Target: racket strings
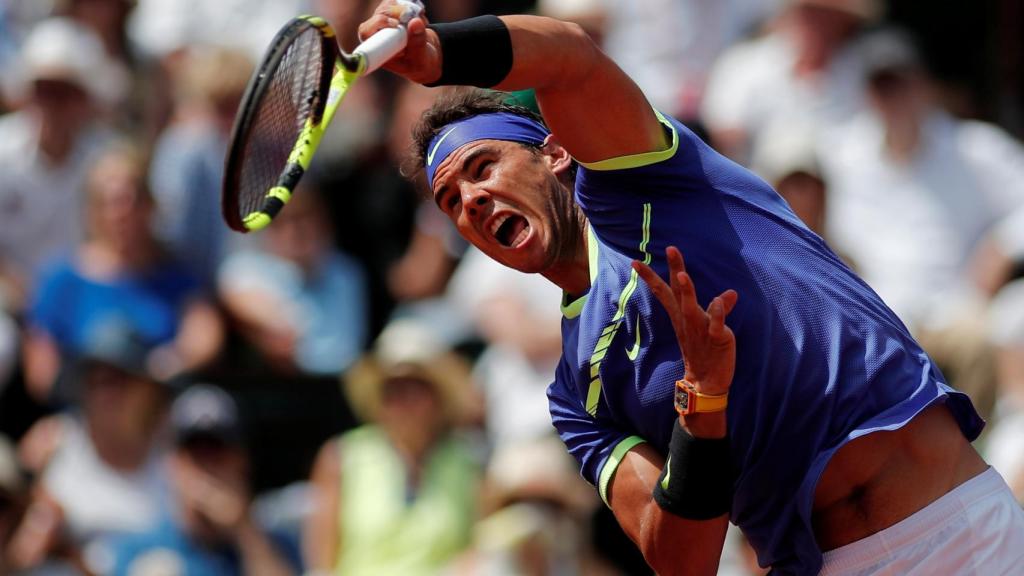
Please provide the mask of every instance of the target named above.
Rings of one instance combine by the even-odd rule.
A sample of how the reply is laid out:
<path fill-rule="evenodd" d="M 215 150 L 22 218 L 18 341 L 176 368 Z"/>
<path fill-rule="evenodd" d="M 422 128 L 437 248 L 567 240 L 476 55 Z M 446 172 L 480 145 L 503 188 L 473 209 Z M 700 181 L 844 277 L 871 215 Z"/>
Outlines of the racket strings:
<path fill-rule="evenodd" d="M 320 33 L 316 29 L 310 28 L 302 32 L 287 48 L 277 67 L 268 73 L 272 75 L 256 111 L 246 143 L 238 173 L 238 206 L 241 219 L 262 208 L 268 191 L 276 185 L 286 166 L 288 158 L 307 122 L 314 114 L 318 105 L 319 86 L 324 63 Z"/>

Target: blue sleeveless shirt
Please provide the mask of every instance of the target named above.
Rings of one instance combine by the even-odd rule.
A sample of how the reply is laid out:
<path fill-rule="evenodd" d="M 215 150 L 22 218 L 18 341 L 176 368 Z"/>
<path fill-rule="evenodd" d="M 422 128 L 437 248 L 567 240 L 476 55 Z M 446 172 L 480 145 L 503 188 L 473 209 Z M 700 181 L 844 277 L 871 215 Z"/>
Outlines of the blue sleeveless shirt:
<path fill-rule="evenodd" d="M 756 551 L 759 563 L 783 574 L 818 574 L 823 561 L 811 527 L 811 507 L 816 484 L 831 455 L 846 442 L 874 431 L 898 429 L 931 404 L 944 401 L 953 412 L 966 438 L 974 441 L 984 425 L 967 397 L 947 386 L 940 372 L 882 300 L 795 216 L 783 199 L 753 174 L 716 153 L 679 122 L 661 117 L 673 140 L 670 149 L 582 166 L 577 176 L 576 197 L 590 224 L 591 287 L 585 296 L 563 306 L 563 356 L 548 392 L 552 421 L 588 481 L 597 486 L 603 498 L 620 458 L 642 441 L 666 455 L 676 415 L 672 402 L 674 383 L 685 371 L 668 315 L 630 266 L 632 259 L 645 261 L 667 278 L 666 246 L 675 245 L 682 251 L 701 306 L 726 289 L 736 289 L 740 299 L 727 320 L 737 339 L 737 362 L 727 413 L 735 482 L 731 521 L 740 527 Z"/>

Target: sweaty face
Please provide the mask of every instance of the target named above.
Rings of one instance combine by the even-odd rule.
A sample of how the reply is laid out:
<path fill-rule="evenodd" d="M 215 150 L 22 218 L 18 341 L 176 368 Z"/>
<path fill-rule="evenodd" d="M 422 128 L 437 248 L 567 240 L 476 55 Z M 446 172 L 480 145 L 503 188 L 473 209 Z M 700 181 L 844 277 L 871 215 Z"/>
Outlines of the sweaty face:
<path fill-rule="evenodd" d="M 464 238 L 493 259 L 507 266 L 525 272 L 543 272 L 555 264 L 559 256 L 561 222 L 569 216 L 563 197 L 569 192 L 564 190 L 542 155 L 514 142 L 494 140 L 482 140 L 468 143 L 451 153 L 440 165 L 435 173 L 432 192 L 436 204 L 454 223 Z"/>

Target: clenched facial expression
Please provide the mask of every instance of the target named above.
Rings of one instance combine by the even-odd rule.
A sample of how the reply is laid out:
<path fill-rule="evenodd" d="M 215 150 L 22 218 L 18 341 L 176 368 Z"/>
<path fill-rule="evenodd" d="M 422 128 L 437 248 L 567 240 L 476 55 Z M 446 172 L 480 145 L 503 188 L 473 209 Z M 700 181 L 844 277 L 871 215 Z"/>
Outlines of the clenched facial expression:
<path fill-rule="evenodd" d="M 450 154 L 439 166 L 435 173 L 432 192 L 436 204 L 452 220 L 463 237 L 493 259 L 511 268 L 530 273 L 547 271 L 562 258 L 563 234 L 571 233 L 570 223 L 575 214 L 570 191 L 564 188 L 551 168 L 551 159 L 542 152 L 530 149 L 518 143 L 498 140 L 480 140 L 465 144 Z"/>

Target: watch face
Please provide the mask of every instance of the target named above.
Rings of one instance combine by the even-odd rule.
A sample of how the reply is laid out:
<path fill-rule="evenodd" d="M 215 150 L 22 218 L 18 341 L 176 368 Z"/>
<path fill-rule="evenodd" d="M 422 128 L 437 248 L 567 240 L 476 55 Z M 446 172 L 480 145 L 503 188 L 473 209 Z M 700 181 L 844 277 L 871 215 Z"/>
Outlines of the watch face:
<path fill-rule="evenodd" d="M 690 395 L 684 390 L 677 387 L 675 397 L 675 402 L 677 411 L 684 414 L 689 412 Z"/>

